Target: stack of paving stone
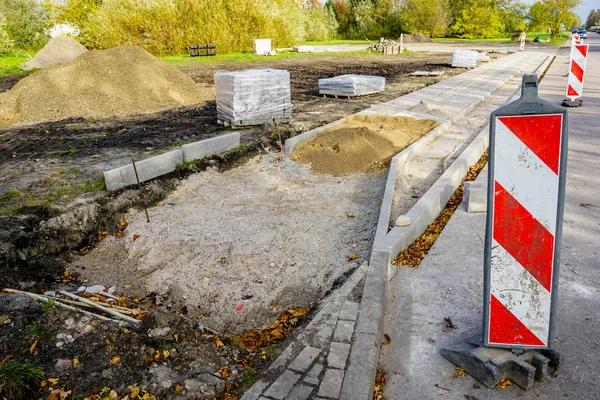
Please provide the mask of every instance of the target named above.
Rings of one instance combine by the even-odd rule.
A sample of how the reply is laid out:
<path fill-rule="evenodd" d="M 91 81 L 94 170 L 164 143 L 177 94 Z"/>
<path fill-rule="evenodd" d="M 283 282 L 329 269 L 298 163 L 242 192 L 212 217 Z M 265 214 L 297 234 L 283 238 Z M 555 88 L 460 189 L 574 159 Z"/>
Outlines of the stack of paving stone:
<path fill-rule="evenodd" d="M 336 77 L 319 80 L 319 92 L 321 95 L 342 96 L 350 97 L 355 96 L 361 96 L 385 91 L 385 78 L 377 76 L 357 75 L 342 75 Z"/>
<path fill-rule="evenodd" d="M 253 125 L 259 125 L 276 121 L 288 123 L 291 119 L 292 109 L 290 83 L 290 75 L 288 71 L 268 68 L 261 68 L 235 72 L 223 71 L 216 72 L 214 78 L 215 83 L 218 120 L 222 124 L 234 126 Z"/>
<path fill-rule="evenodd" d="M 479 52 L 472 50 L 459 50 L 454 51 L 452 55 L 452 67 L 475 68 L 479 59 Z"/>
<path fill-rule="evenodd" d="M 392 40 L 387 40 L 381 37 L 380 41 L 373 44 L 366 49 L 370 51 L 375 51 L 386 54 L 400 54 L 400 43 L 396 42 Z"/>

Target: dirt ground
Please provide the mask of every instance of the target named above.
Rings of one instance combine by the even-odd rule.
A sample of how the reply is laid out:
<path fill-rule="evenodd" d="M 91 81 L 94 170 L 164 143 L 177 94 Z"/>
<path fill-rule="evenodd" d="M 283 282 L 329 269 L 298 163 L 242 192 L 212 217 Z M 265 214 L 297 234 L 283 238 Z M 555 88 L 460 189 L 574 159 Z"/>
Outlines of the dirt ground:
<path fill-rule="evenodd" d="M 228 333 L 272 323 L 283 310 L 315 304 L 369 256 L 384 187 L 385 171 L 339 177 L 311 172 L 309 167 L 263 149 L 277 147 L 272 127 L 253 128 L 242 131 L 242 142 L 248 149 L 263 150 L 262 156 L 245 150 L 231 156 L 218 172 L 210 162 L 200 165 L 204 172 L 170 177 L 144 185 L 150 208 L 151 224 L 146 223 L 142 210 L 135 208 L 136 190 L 107 195 L 102 188 L 102 171 L 128 163 L 132 153 L 139 160 L 181 143 L 212 137 L 227 130 L 216 124 L 215 103 L 202 107 L 189 107 L 146 116 L 94 121 L 78 119 L 32 125 L 22 125 L 0 130 L 0 224 L 6 228 L 0 233 L 0 282 L 38 293 L 48 290 L 48 286 L 27 280 L 52 280 L 66 268 L 80 274 L 80 282 L 117 286 L 119 293 L 135 298 L 149 298 L 166 310 L 185 314 L 185 323 L 164 317 L 139 332 L 107 326 L 27 303 L 25 298 L 9 300 L 0 294 L 0 334 L 3 338 L 2 357 L 11 356 L 43 366 L 47 377 L 60 378 L 56 386 L 80 395 L 99 392 L 104 385 L 115 389 L 120 395 L 135 383 L 166 399 L 199 398 L 222 394 L 233 381 L 252 383 L 260 363 L 276 355 L 276 350 L 264 343 L 253 351 L 258 363 L 244 361 L 244 352 L 231 339 L 220 345 L 214 336 L 201 336 L 196 323 Z M 449 68 L 450 55 L 437 53 L 381 57 L 353 55 L 265 62 L 259 65 L 290 70 L 294 124 L 284 129 L 284 137 L 311 129 L 464 71 Z M 388 89 L 384 93 L 355 99 L 335 99 L 318 97 L 317 79 L 350 73 L 386 76 Z M 211 85 L 214 72 L 219 69 L 236 70 L 259 66 L 255 63 L 190 65 L 179 68 L 198 83 Z M 129 224 L 122 237 L 109 236 L 97 244 L 89 240 L 101 226 L 103 212 L 120 218 L 124 218 Z M 407 76 L 415 70 L 442 70 L 447 72 L 440 78 Z M 70 265 L 62 257 L 44 265 L 44 275 L 38 261 L 50 257 L 48 249 L 72 258 Z M 163 336 L 150 337 L 150 330 L 176 325 L 177 329 Z M 39 333 L 39 324 L 52 331 L 30 351 Z M 0 89 L 7 90 L 17 82 L 17 78 L 0 79 Z M 229 169 L 237 157 L 255 157 L 240 167 Z M 214 373 L 228 366 L 230 379 L 215 379 Z M 85 256 L 73 254 L 84 246 L 92 248 Z M 111 363 L 119 355 L 121 362 Z"/>
<path fill-rule="evenodd" d="M 363 262 L 368 260 L 379 213 L 379 204 L 383 195 L 385 171 L 380 169 L 378 174 L 353 174 L 340 177 L 312 172 L 309 167 L 281 157 L 276 152 L 259 156 L 240 167 L 221 173 L 209 170 L 191 176 L 163 201 L 162 206 L 150 208 L 150 224 L 141 210 L 131 210 L 125 217 L 129 224 L 124 237 L 108 237 L 85 256 L 77 258 L 69 268 L 94 283 L 122 288 L 130 295 L 138 297 L 153 292 L 186 306 L 191 315 L 203 315 L 205 324 L 220 331 L 235 332 L 270 324 L 276 315 L 284 309 L 306 307 L 316 304 L 332 287 Z"/>
<path fill-rule="evenodd" d="M 16 242 L 18 250 L 30 247 L 36 242 L 36 228 L 41 221 L 92 200 L 97 196 L 105 197 L 102 172 L 129 163 L 132 154 L 140 160 L 182 143 L 208 138 L 228 131 L 216 123 L 216 105 L 212 102 L 201 108 L 188 107 L 155 114 L 121 119 L 93 120 L 75 119 L 31 125 L 18 125 L 0 130 L 0 217 L 2 224 L 11 228 L 0 235 L 0 264 L 19 262 L 21 271 L 31 263 L 31 256 L 24 250 L 12 258 L 6 256 Z M 188 65 L 179 68 L 198 83 L 213 84 L 213 73 L 220 69 L 237 70 L 261 66 L 289 69 L 291 76 L 293 112 L 294 124 L 282 128 L 287 136 L 322 125 L 380 102 L 386 101 L 463 71 L 449 68 L 450 54 L 432 54 L 410 54 L 395 56 L 343 55 L 291 60 L 270 61 L 266 58 L 264 63 L 224 63 Z M 381 75 L 387 77 L 387 89 L 385 93 L 353 99 L 322 98 L 317 95 L 317 79 L 348 73 Z M 266 139 L 272 139 L 273 127 L 262 127 L 242 130 L 242 144 L 247 147 L 262 148 Z M 440 78 L 407 76 L 415 70 L 443 70 L 447 73 Z M 16 84 L 18 77 L 0 78 L 0 89 L 6 91 Z M 11 268 L 5 268 L 5 282 L 11 282 Z M 64 251 L 71 251 L 75 243 L 65 246 Z M 35 258 L 44 257 L 36 251 Z M 1 243 L 8 243 L 8 250 Z"/>

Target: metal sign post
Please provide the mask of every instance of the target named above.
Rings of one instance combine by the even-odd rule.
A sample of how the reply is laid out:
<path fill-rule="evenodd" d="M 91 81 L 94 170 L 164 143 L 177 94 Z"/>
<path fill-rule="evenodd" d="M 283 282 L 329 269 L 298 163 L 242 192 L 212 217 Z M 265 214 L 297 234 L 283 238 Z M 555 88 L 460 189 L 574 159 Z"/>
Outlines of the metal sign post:
<path fill-rule="evenodd" d="M 542 381 L 559 365 L 560 357 L 558 353 L 550 349 L 553 338 L 556 309 L 567 158 L 567 109 L 538 98 L 538 79 L 536 75 L 524 75 L 521 98 L 493 112 L 490 123 L 490 134 L 487 219 L 484 259 L 484 305 L 483 332 L 456 347 L 442 349 L 441 354 L 487 386 L 493 387 L 506 377 L 526 390 L 531 387 L 534 380 Z"/>

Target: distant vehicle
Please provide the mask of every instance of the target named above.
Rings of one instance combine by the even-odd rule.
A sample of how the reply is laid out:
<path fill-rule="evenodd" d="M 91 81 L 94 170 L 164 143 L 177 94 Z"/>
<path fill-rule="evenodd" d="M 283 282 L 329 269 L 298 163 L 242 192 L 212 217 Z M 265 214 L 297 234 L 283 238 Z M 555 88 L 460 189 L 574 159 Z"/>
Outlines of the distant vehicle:
<path fill-rule="evenodd" d="M 580 29 L 578 32 L 578 33 L 581 37 L 583 39 L 587 39 L 588 35 L 587 37 L 587 31 L 584 29 Z"/>
<path fill-rule="evenodd" d="M 578 32 L 578 29 L 577 28 L 573 28 L 571 32 L 574 33 Z"/>

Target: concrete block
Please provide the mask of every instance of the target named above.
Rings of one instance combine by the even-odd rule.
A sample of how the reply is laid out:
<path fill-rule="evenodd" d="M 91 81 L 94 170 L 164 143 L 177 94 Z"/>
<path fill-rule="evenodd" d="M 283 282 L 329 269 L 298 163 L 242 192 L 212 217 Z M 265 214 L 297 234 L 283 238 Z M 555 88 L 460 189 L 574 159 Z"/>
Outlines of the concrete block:
<path fill-rule="evenodd" d="M 178 149 L 151 158 L 136 162 L 136 166 L 141 183 L 169 173 L 175 171 L 177 165 L 183 163 L 182 151 Z M 125 166 L 104 172 L 104 176 L 107 190 L 112 191 L 137 183 L 135 173 L 132 165 Z"/>
<path fill-rule="evenodd" d="M 359 307 L 359 303 L 348 301 L 346 302 L 345 302 L 339 315 L 339 319 L 344 320 L 349 320 L 354 321 L 357 319 Z"/>
<path fill-rule="evenodd" d="M 331 344 L 329 353 L 327 359 L 327 364 L 329 368 L 345 369 L 347 360 L 350 350 L 350 344 L 333 342 Z"/>
<path fill-rule="evenodd" d="M 347 342 L 351 342 L 354 331 L 355 322 L 353 321 L 338 320 L 335 331 L 334 336 L 334 340 Z"/>
<path fill-rule="evenodd" d="M 316 385 L 320 384 L 319 383 L 319 377 L 324 367 L 322 364 L 318 363 L 313 366 L 313 367 L 307 375 L 305 376 L 304 381 L 311 384 Z"/>
<path fill-rule="evenodd" d="M 307 345 L 300 353 L 288 368 L 296 371 L 303 372 L 308 370 L 314 361 L 319 355 L 321 351 L 320 349 L 308 346 Z"/>
<path fill-rule="evenodd" d="M 363 334 L 357 333 L 353 343 L 350 358 L 350 362 L 347 369 L 341 392 L 340 399 L 365 400 L 371 400 L 373 396 L 373 388 L 379 357 L 379 340 L 376 334 Z"/>
<path fill-rule="evenodd" d="M 189 162 L 195 160 L 201 159 L 208 156 L 225 152 L 240 146 L 240 132 L 234 132 L 229 134 L 223 135 L 208 139 L 188 144 L 182 145 L 181 149 L 184 162 Z"/>
<path fill-rule="evenodd" d="M 340 370 L 332 369 L 328 369 L 325 371 L 325 375 L 319 389 L 318 395 L 322 397 L 337 399 L 340 398 L 340 393 L 342 386 L 344 378 L 344 371 Z M 351 396 L 342 398 L 353 399 L 355 398 Z M 372 386 L 370 389 L 372 393 Z"/>
<path fill-rule="evenodd" d="M 313 392 L 314 388 L 310 386 L 300 384 L 300 385 L 295 386 L 292 391 L 286 398 L 286 400 L 305 400 L 309 399 L 312 392 Z"/>
<path fill-rule="evenodd" d="M 486 212 L 487 208 L 487 182 L 465 182 L 464 197 L 463 201 L 465 202 L 467 212 L 472 213 L 482 212 Z"/>
<path fill-rule="evenodd" d="M 285 367 L 288 362 L 292 357 L 294 352 L 295 343 L 292 342 L 279 356 L 271 365 L 268 370 L 273 370 Z"/>
<path fill-rule="evenodd" d="M 267 397 L 271 397 L 279 400 L 283 400 L 291 391 L 294 386 L 299 379 L 301 375 L 296 374 L 289 370 L 286 370 L 269 388 L 264 394 Z"/>
<path fill-rule="evenodd" d="M 256 382 L 255 382 L 253 386 L 242 396 L 240 400 L 258 400 L 261 395 L 266 388 L 270 385 L 266 382 L 260 380 Z"/>

